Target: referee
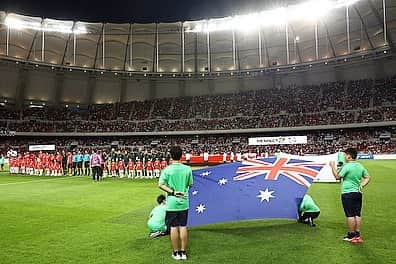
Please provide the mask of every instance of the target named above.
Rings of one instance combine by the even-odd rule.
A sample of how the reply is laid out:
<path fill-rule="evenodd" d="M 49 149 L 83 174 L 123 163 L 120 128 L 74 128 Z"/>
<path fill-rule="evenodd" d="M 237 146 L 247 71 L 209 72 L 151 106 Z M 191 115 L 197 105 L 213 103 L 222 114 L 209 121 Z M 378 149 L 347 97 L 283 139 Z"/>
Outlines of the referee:
<path fill-rule="evenodd" d="M 348 148 L 345 152 L 345 163 L 338 172 L 334 161 L 330 162 L 330 165 L 334 176 L 337 180 L 341 180 L 341 191 L 342 193 L 341 198 L 346 218 L 347 218 L 348 232 L 343 240 L 355 243 L 362 243 L 363 241 L 360 233 L 361 231 L 361 222 L 362 194 L 363 188 L 369 183 L 370 179 L 367 169 L 356 161 L 357 155 L 357 150 L 353 148 Z"/>

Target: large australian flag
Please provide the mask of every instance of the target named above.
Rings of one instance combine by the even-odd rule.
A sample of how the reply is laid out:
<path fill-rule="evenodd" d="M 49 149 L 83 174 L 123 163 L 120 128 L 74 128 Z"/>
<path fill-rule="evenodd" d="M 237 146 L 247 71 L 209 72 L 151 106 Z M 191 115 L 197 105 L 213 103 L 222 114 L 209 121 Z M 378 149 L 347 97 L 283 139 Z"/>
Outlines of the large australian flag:
<path fill-rule="evenodd" d="M 325 165 L 312 161 L 307 161 L 302 159 L 288 158 L 269 158 L 236 162 L 193 171 L 194 185 L 189 189 L 190 204 L 188 226 L 195 226 L 222 222 L 252 219 L 283 218 L 296 219 L 298 215 L 298 206 L 310 185 Z"/>

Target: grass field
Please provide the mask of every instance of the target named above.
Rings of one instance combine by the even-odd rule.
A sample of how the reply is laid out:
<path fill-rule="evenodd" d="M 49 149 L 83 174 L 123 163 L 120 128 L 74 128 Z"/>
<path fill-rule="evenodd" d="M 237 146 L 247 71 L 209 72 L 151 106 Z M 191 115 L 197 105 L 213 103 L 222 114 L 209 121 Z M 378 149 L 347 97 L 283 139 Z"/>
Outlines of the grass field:
<path fill-rule="evenodd" d="M 0 263 L 41 263 L 175 263 L 170 257 L 170 245 L 168 236 L 149 240 L 146 225 L 147 216 L 155 203 L 156 196 L 160 193 L 155 180 L 130 181 L 126 180 L 107 180 L 98 184 L 85 177 L 47 177 L 13 176 L 3 172 L 0 176 Z M 287 220 L 255 221 L 221 224 L 199 227 L 190 229 L 189 263 L 362 263 L 396 263 L 395 247 L 396 243 L 396 190 L 396 161 L 365 161 L 364 164 L 368 169 L 372 177 L 372 183 L 365 189 L 364 200 L 362 234 L 365 240 L 364 244 L 350 244 L 341 240 L 346 230 L 343 213 L 341 206 L 339 184 L 314 183 L 309 191 L 322 211 L 317 223 L 317 227 L 313 228 Z"/>

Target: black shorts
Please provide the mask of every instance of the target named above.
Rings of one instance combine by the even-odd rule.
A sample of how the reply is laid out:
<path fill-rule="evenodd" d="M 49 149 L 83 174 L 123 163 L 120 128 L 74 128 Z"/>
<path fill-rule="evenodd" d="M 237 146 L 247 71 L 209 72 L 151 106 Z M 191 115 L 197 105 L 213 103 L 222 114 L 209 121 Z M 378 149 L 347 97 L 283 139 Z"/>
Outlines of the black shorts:
<path fill-rule="evenodd" d="M 302 220 L 308 219 L 309 218 L 316 219 L 320 214 L 320 212 L 304 212 L 300 218 Z"/>
<path fill-rule="evenodd" d="M 358 192 L 352 192 L 350 193 L 346 193 L 342 194 L 341 199 L 345 214 L 346 217 L 350 217 L 361 216 L 362 200 L 362 193 Z"/>
<path fill-rule="evenodd" d="M 73 162 L 72 165 L 73 170 L 74 169 L 77 168 L 77 162 Z"/>
<path fill-rule="evenodd" d="M 91 162 L 87 161 L 84 161 L 84 168 L 89 168 L 89 163 Z"/>
<path fill-rule="evenodd" d="M 166 217 L 165 221 L 167 226 L 174 227 L 179 227 L 179 226 L 183 227 L 187 226 L 188 210 L 184 210 L 182 211 L 166 211 Z"/>
<path fill-rule="evenodd" d="M 82 168 L 82 166 L 83 162 L 77 162 L 77 166 L 78 168 Z"/>

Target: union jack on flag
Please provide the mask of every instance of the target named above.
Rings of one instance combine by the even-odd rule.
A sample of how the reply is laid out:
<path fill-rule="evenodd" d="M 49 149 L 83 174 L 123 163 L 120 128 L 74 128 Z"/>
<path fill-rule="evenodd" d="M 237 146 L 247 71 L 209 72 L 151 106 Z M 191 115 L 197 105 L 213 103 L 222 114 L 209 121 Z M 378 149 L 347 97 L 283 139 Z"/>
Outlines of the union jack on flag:
<path fill-rule="evenodd" d="M 277 159 L 273 158 L 274 159 L 256 160 L 248 160 L 242 161 L 242 166 L 238 167 L 236 173 L 240 175 L 233 177 L 233 181 L 241 181 L 245 180 L 262 175 L 263 175 L 266 180 L 272 180 L 276 181 L 280 176 L 286 177 L 300 185 L 308 187 L 310 186 L 312 181 L 308 181 L 307 178 L 311 179 L 315 179 L 325 164 L 316 163 L 312 161 L 307 161 L 295 159 L 285 158 L 281 158 Z"/>

